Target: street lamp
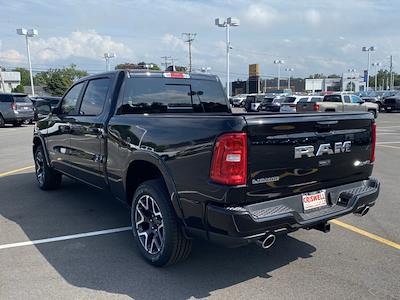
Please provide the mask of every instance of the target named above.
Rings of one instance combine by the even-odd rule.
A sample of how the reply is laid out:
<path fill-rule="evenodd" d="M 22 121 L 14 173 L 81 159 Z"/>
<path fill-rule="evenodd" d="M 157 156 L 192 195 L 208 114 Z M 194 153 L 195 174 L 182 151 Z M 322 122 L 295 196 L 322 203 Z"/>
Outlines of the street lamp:
<path fill-rule="evenodd" d="M 286 68 L 285 71 L 289 72 L 288 79 L 288 89 L 290 89 L 290 87 L 291 75 L 294 70 L 294 68 Z"/>
<path fill-rule="evenodd" d="M 285 63 L 284 60 L 282 60 L 278 59 L 280 60 L 276 60 L 275 59 L 274 64 L 278 64 L 278 90 L 280 90 L 280 77 L 281 69 L 281 65 Z"/>
<path fill-rule="evenodd" d="M 368 59 L 367 74 L 366 91 L 368 91 L 369 85 L 369 76 L 370 64 L 371 56 L 371 52 L 376 50 L 376 47 L 372 46 L 368 47 L 362 47 L 362 51 L 364 52 L 368 52 Z"/>
<path fill-rule="evenodd" d="M 116 56 L 116 54 L 114 53 L 110 53 L 106 52 L 108 53 L 104 53 L 104 57 L 106 62 L 106 71 L 110 71 L 110 60 L 111 58 L 115 58 Z"/>
<path fill-rule="evenodd" d="M 230 27 L 236 27 L 240 25 L 240 23 L 239 19 L 231 17 L 226 18 L 228 19 L 222 18 L 216 18 L 215 21 L 215 25 L 219 27 L 225 27 L 226 29 L 226 93 L 228 98 L 230 95 L 230 85 L 229 72 L 230 74 L 229 60 L 230 48 L 231 50 L 229 31 L 230 31 Z"/>
<path fill-rule="evenodd" d="M 372 63 L 372 65 L 375 69 L 375 91 L 377 91 L 377 67 L 381 66 L 382 64 L 379 62 L 374 62 L 376 63 Z"/>
<path fill-rule="evenodd" d="M 31 61 L 29 43 L 29 37 L 33 37 L 37 35 L 38 35 L 38 31 L 35 29 L 29 29 L 21 28 L 16 30 L 17 34 L 25 36 L 26 40 L 26 44 L 28 60 L 30 75 L 30 81 L 31 85 L 32 97 L 35 97 L 34 88 Z"/>

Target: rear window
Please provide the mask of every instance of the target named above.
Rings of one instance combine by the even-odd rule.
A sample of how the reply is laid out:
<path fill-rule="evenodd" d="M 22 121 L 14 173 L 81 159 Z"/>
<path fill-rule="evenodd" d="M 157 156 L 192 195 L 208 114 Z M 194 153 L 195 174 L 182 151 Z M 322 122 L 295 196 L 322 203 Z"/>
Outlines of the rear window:
<path fill-rule="evenodd" d="M 4 94 L 0 94 L 0 102 L 4 102 L 2 103 L 9 102 L 9 103 L 13 102 L 13 97 L 10 95 Z"/>
<path fill-rule="evenodd" d="M 186 112 L 230 112 L 226 100 L 225 95 L 219 82 L 206 80 L 189 80 L 162 78 L 152 78 L 131 78 L 127 80 L 124 90 L 122 107 L 120 109 L 119 113 L 124 114 L 153 113 Z"/>
<path fill-rule="evenodd" d="M 342 102 L 341 97 L 341 95 L 326 95 L 325 97 L 324 95 L 323 102 L 337 102 L 341 103 Z"/>
<path fill-rule="evenodd" d="M 14 101 L 18 103 L 31 103 L 31 99 L 30 101 L 29 97 L 25 96 L 13 96 Z"/>

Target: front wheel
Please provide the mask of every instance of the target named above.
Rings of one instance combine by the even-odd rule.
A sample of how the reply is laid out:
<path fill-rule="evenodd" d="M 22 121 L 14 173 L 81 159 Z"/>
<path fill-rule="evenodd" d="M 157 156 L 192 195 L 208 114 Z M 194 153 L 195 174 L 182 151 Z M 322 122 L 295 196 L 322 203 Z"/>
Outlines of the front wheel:
<path fill-rule="evenodd" d="M 36 176 L 39 186 L 42 190 L 49 190 L 59 188 L 61 184 L 62 178 L 62 174 L 51 168 L 47 164 L 42 146 L 38 146 L 35 152 L 35 158 L 34 156 L 35 164 L 35 172 Z"/>
<path fill-rule="evenodd" d="M 184 259 L 189 255 L 191 248 L 191 241 L 185 238 L 179 225 L 167 191 L 162 180 L 150 180 L 141 184 L 136 191 L 133 200 L 131 210 L 132 231 L 140 252 L 147 262 L 158 267 L 174 264 Z"/>
<path fill-rule="evenodd" d="M 0 128 L 5 127 L 5 121 L 2 115 L 0 113 Z"/>

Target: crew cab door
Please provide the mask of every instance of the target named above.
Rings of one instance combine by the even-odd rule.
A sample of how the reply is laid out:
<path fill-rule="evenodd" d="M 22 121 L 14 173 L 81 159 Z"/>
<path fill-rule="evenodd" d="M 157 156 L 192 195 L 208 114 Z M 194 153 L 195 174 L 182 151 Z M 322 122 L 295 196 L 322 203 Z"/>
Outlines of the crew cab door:
<path fill-rule="evenodd" d="M 56 110 L 58 111 L 50 116 L 49 117 L 46 130 L 46 145 L 50 161 L 55 168 L 66 173 L 71 173 L 71 162 L 70 158 L 71 152 L 70 142 L 71 134 L 71 125 L 70 123 L 73 117 L 77 112 L 77 106 L 83 90 L 84 82 L 80 82 L 70 88 L 61 101 L 60 107 Z"/>
<path fill-rule="evenodd" d="M 352 101 L 352 97 L 354 96 L 348 95 L 343 95 L 344 111 L 359 111 L 359 104 Z"/>
<path fill-rule="evenodd" d="M 105 136 L 104 125 L 106 118 L 106 113 L 104 107 L 110 88 L 111 79 L 107 77 L 90 79 L 85 86 L 82 98 L 78 106 L 78 113 L 70 119 L 71 129 L 71 153 L 70 158 L 74 171 L 74 176 L 83 181 L 91 185 L 101 188 L 105 186 L 103 167 L 105 160 Z"/>

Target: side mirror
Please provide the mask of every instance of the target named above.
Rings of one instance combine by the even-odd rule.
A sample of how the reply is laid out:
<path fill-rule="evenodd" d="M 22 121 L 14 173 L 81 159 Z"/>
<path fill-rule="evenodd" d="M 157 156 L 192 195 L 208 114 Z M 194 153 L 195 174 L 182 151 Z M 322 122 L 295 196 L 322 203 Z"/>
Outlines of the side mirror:
<path fill-rule="evenodd" d="M 360 105 L 365 103 L 366 101 L 362 99 L 361 99 L 359 103 Z"/>
<path fill-rule="evenodd" d="M 49 103 L 45 101 L 37 101 L 35 105 L 35 110 L 34 117 L 35 121 L 45 118 L 47 116 L 53 112 Z"/>

